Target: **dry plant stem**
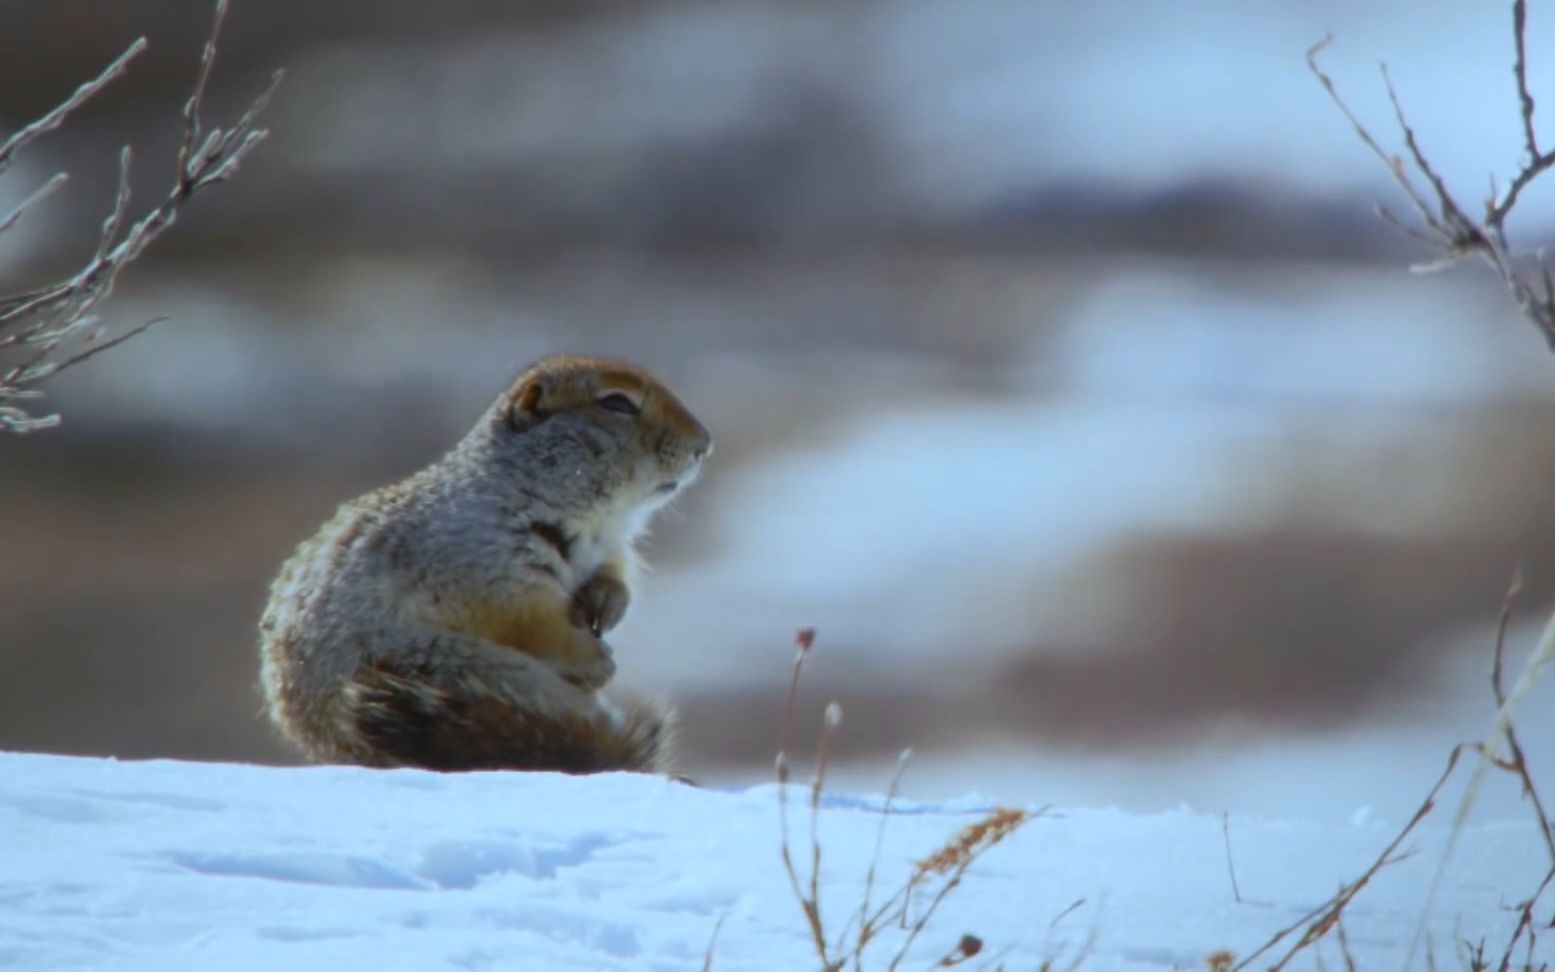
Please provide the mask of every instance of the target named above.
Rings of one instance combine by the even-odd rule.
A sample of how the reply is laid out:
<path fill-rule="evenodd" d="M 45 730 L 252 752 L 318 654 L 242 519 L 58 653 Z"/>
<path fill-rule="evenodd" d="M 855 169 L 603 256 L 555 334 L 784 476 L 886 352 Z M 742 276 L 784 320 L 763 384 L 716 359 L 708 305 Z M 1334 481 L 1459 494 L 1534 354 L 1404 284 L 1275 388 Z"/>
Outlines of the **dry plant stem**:
<path fill-rule="evenodd" d="M 821 733 L 818 744 L 816 769 L 811 788 L 810 812 L 811 867 L 809 885 L 811 908 L 815 915 L 812 931 L 819 942 L 824 943 L 824 935 L 819 912 L 819 882 L 822 852 L 818 831 L 820 804 L 827 772 L 832 744 L 841 721 L 841 709 L 836 702 L 830 702 L 826 708 Z M 838 959 L 835 965 L 842 968 L 842 960 Z M 823 963 L 827 958 L 823 951 Z"/>
<path fill-rule="evenodd" d="M 1045 806 L 1034 813 L 998 807 L 981 821 L 964 829 L 926 860 L 919 862 L 902 885 L 862 921 L 861 941 L 868 942 L 886 928 L 894 925 L 909 933 L 888 968 L 897 968 L 942 901 L 959 883 L 966 870 L 985 852 L 1032 818 L 1047 813 Z M 949 875 L 927 908 L 915 922 L 912 918 L 913 894 L 922 889 L 935 875 Z M 862 949 L 854 952 L 855 961 L 861 960 Z"/>
<path fill-rule="evenodd" d="M 1513 27 L 1516 56 L 1514 71 L 1517 84 L 1527 157 L 1522 168 L 1509 186 L 1504 198 L 1491 209 L 1487 222 L 1499 229 L 1515 204 L 1521 191 L 1541 173 L 1555 165 L 1555 151 L 1540 153 L 1534 122 L 1535 101 L 1527 84 L 1526 29 L 1526 0 L 1515 0 L 1513 7 Z"/>
<path fill-rule="evenodd" d="M 1521 269 L 1506 235 L 1506 222 L 1525 189 L 1543 173 L 1555 166 L 1555 150 L 1540 152 L 1534 121 L 1535 102 L 1527 83 L 1526 0 L 1515 0 L 1513 7 L 1513 36 L 1516 55 L 1514 67 L 1526 157 L 1504 192 L 1498 196 L 1493 186 L 1481 219 L 1470 218 L 1432 166 L 1409 123 L 1385 65 L 1381 68 L 1384 82 L 1409 156 L 1409 163 L 1385 150 L 1340 96 L 1331 78 L 1317 66 L 1317 56 L 1333 39 L 1326 37 L 1307 52 L 1307 65 L 1366 146 L 1383 162 L 1411 203 L 1425 230 L 1409 228 L 1384 208 L 1379 207 L 1379 215 L 1395 227 L 1439 251 L 1437 262 L 1416 269 L 1433 270 L 1476 255 L 1485 260 L 1503 281 L 1523 313 L 1540 331 L 1551 350 L 1555 352 L 1555 282 L 1542 258 L 1536 259 L 1532 270 Z M 1434 202 L 1414 184 L 1409 175 L 1410 166 L 1428 183 Z"/>
<path fill-rule="evenodd" d="M 930 858 L 920 862 L 905 886 L 910 892 L 903 897 L 902 919 L 909 932 L 887 968 L 895 972 L 916 940 L 939 907 L 952 891 L 959 886 L 970 867 L 987 851 L 1034 817 L 1044 815 L 1048 808 L 1044 807 L 1034 813 L 1006 808 L 997 808 L 981 821 L 964 829 Z M 924 883 L 928 875 L 944 875 L 948 876 L 917 920 L 907 924 L 911 888 Z"/>
<path fill-rule="evenodd" d="M 1283 970 L 1296 955 L 1339 927 L 1345 908 L 1382 868 L 1403 859 L 1397 849 L 1433 809 L 1440 791 L 1454 771 L 1463 750 L 1471 747 L 1483 757 L 1470 779 L 1427 899 L 1405 967 L 1411 967 L 1426 935 L 1425 919 L 1456 839 L 1460 834 L 1485 769 L 1494 767 L 1516 774 L 1533 804 L 1553 859 L 1550 868 L 1532 895 L 1516 907 L 1520 920 L 1504 951 L 1499 970 L 1509 972 L 1514 951 L 1526 934 L 1530 956 L 1536 934 L 1534 910 L 1544 893 L 1555 881 L 1555 850 L 1549 847 L 1550 822 L 1539 799 L 1520 746 L 1510 758 L 1497 757 L 1492 746 L 1495 739 L 1516 735 L 1510 718 L 1518 703 L 1536 681 L 1544 665 L 1555 658 L 1555 617 L 1548 623 L 1535 650 L 1510 694 L 1503 689 L 1501 675 L 1506 631 L 1516 595 L 1521 589 L 1520 575 L 1514 578 L 1503 604 L 1498 623 L 1491 681 L 1498 712 L 1488 743 L 1460 743 L 1452 748 L 1445 768 L 1412 818 L 1360 877 L 1342 886 L 1330 900 L 1279 932 L 1235 967 L 1243 970 L 1299 929 L 1306 928 L 1302 935 L 1270 969 Z M 1348 952 L 1348 944 L 1341 936 L 1341 948 Z M 1427 963 L 1435 961 L 1427 949 Z"/>
<path fill-rule="evenodd" d="M 1524 794 L 1530 800 L 1551 861 L 1549 868 L 1533 893 L 1517 905 L 1519 920 L 1505 947 L 1497 968 L 1502 972 L 1512 969 L 1513 955 L 1520 940 L 1526 936 L 1529 959 L 1525 967 L 1532 968 L 1532 956 L 1537 937 L 1534 909 L 1547 889 L 1555 882 L 1555 829 L 1532 779 L 1527 760 L 1513 724 L 1507 719 L 1504 735 L 1509 753 L 1509 758 L 1499 759 L 1494 754 L 1482 749 L 1482 754 L 1500 768 L 1517 776 Z M 1522 571 L 1520 565 L 1507 591 L 1498 620 L 1491 677 L 1491 688 L 1499 710 L 1507 709 L 1508 701 L 1502 677 L 1506 634 L 1515 602 L 1523 587 Z M 1555 917 L 1551 917 L 1550 927 L 1555 928 Z"/>
<path fill-rule="evenodd" d="M 1248 968 L 1255 960 L 1278 945 L 1298 929 L 1306 928 L 1294 945 L 1269 969 L 1273 972 L 1285 968 L 1295 955 L 1321 939 L 1336 926 L 1345 908 L 1382 868 L 1401 860 L 1408 855 L 1397 855 L 1398 848 L 1434 808 L 1437 796 L 1456 766 L 1465 744 L 1460 743 L 1452 749 L 1443 772 L 1411 819 L 1383 850 L 1369 868 L 1355 880 L 1341 886 L 1334 896 L 1273 936 L 1263 945 L 1236 965 L 1236 971 Z"/>
<path fill-rule="evenodd" d="M 827 945 L 820 901 L 821 847 L 818 830 L 819 814 L 833 745 L 842 717 L 842 709 L 834 702 L 828 704 L 817 748 L 816 771 L 810 790 L 810 874 L 802 881 L 795 863 L 788 819 L 788 785 L 791 773 L 785 748 L 776 758 L 780 827 L 780 855 L 793 894 L 806 919 L 816 953 L 825 972 L 841 972 L 851 956 L 855 970 L 862 970 L 865 951 L 881 931 L 897 923 L 908 933 L 888 968 L 897 969 L 944 899 L 960 884 L 968 868 L 984 853 L 1037 814 L 1025 811 L 998 807 L 981 820 L 962 829 L 930 857 L 917 863 L 901 886 L 871 912 L 871 902 L 886 824 L 911 752 L 903 751 L 888 791 L 876 837 L 876 844 L 861 905 L 842 930 L 834 950 Z M 790 741 L 799 680 L 815 635 L 812 629 L 801 629 L 796 637 L 797 650 L 779 737 L 785 747 Z M 960 965 L 981 952 L 983 943 L 975 935 L 963 934 L 956 945 L 939 959 L 942 966 Z M 910 916 L 912 893 L 937 877 L 946 879 L 916 922 Z M 857 937 L 850 946 L 847 939 L 854 922 L 858 922 Z"/>
<path fill-rule="evenodd" d="M 715 923 L 710 936 L 709 942 L 705 951 L 702 972 L 711 972 L 713 967 L 714 955 L 720 931 L 727 917 L 727 913 L 719 916 Z"/>
<path fill-rule="evenodd" d="M 983 942 L 974 935 L 965 934 L 955 946 L 944 954 L 933 966 L 937 968 L 953 967 L 968 961 L 982 952 Z"/>
<path fill-rule="evenodd" d="M 867 920 L 879 863 L 883 848 L 884 835 L 903 774 L 912 756 L 911 749 L 904 749 L 899 756 L 896 768 L 890 782 L 877 829 L 876 838 L 871 860 L 866 876 L 865 887 L 859 908 L 853 919 L 858 924 L 856 941 L 853 951 L 855 972 L 862 972 L 862 956 L 877 930 Z M 845 927 L 843 934 L 848 933 Z"/>
<path fill-rule="evenodd" d="M 1356 972 L 1357 967 L 1352 953 L 1349 944 L 1342 917 L 1337 920 L 1335 929 L 1341 955 L 1344 961 L 1346 972 Z"/>
<path fill-rule="evenodd" d="M 1476 254 L 1490 264 L 1521 308 L 1555 352 L 1555 277 L 1540 253 L 1530 269 L 1512 253 L 1505 225 L 1525 189 L 1555 165 L 1555 150 L 1541 151 L 1535 124 L 1536 103 L 1528 84 L 1527 0 L 1513 0 L 1512 27 L 1515 56 L 1513 67 L 1526 157 L 1502 194 L 1493 183 L 1480 220 L 1470 218 L 1432 167 L 1408 122 L 1385 66 L 1382 75 L 1414 169 L 1428 181 L 1435 198 L 1435 211 L 1409 177 L 1409 168 L 1402 159 L 1388 155 L 1340 97 L 1331 79 L 1317 66 L 1316 57 L 1332 38 L 1326 38 L 1307 53 L 1309 67 L 1366 146 L 1384 162 L 1425 225 L 1424 231 L 1408 228 L 1383 208 L 1378 211 L 1388 222 L 1437 249 L 1443 255 L 1428 271 Z M 1555 655 L 1555 618 L 1546 628 L 1537 648 L 1510 693 L 1504 689 L 1501 673 L 1506 628 L 1521 579 L 1515 579 L 1500 614 L 1491 682 L 1497 705 L 1496 720 L 1486 740 L 1475 747 L 1482 757 L 1469 781 L 1442 858 L 1432 882 L 1408 959 L 1412 963 L 1424 940 L 1426 919 L 1442 880 L 1446 866 L 1488 769 L 1493 767 L 1516 775 L 1534 810 L 1552 866 L 1532 896 L 1519 906 L 1519 923 L 1503 954 L 1500 969 L 1509 969 L 1520 937 L 1527 934 L 1531 969 L 1534 932 L 1533 907 L 1555 879 L 1555 828 L 1533 782 L 1512 719 L 1513 710 Z M 1471 964 L 1485 968 L 1483 944 L 1470 953 Z M 1499 755 L 1498 741 L 1505 738 L 1507 755 Z"/>
<path fill-rule="evenodd" d="M 812 869 L 808 895 L 803 888 L 794 862 L 790 838 L 787 791 L 790 777 L 787 749 L 791 737 L 793 717 L 799 682 L 805 659 L 814 641 L 814 630 L 806 628 L 796 634 L 796 653 L 780 733 L 780 750 L 776 759 L 780 824 L 780 854 L 793 893 L 806 919 L 812 940 L 825 972 L 834 972 L 844 967 L 842 962 L 831 958 L 826 941 L 819 903 L 818 871 L 820 854 L 815 825 L 815 815 L 818 811 L 818 795 L 812 798 Z M 811 792 L 817 794 L 824 783 L 825 758 L 818 758 L 816 779 Z M 822 746 L 829 749 L 828 732 L 823 726 Z"/>
<path fill-rule="evenodd" d="M 1504 735 L 1509 750 L 1509 759 L 1501 760 L 1491 757 L 1499 767 L 1518 776 L 1524 795 L 1530 800 L 1538 820 L 1538 824 L 1549 856 L 1553 875 L 1555 875 L 1555 828 L 1531 777 L 1526 757 L 1514 725 L 1507 719 Z M 1498 620 L 1491 676 L 1491 685 L 1498 711 L 1505 708 L 1508 702 L 1502 678 L 1506 633 L 1516 600 L 1523 588 L 1522 570 L 1520 566 L 1515 573 L 1504 599 Z"/>
<path fill-rule="evenodd" d="M 1512 969 L 1513 955 L 1520 940 L 1526 936 L 1526 946 L 1528 959 L 1524 966 L 1530 969 L 1534 968 L 1532 961 L 1534 949 L 1539 937 L 1533 912 L 1535 907 L 1545 892 L 1555 880 L 1555 866 L 1545 875 L 1531 896 L 1517 904 L 1518 922 L 1504 949 L 1502 956 L 1497 966 L 1498 972 L 1508 972 Z M 1555 928 L 1555 917 L 1553 917 L 1547 928 Z"/>
<path fill-rule="evenodd" d="M 1533 802 L 1541 831 L 1549 839 L 1550 824 L 1532 782 L 1525 760 L 1506 760 L 1497 754 L 1497 742 L 1515 735 L 1513 716 L 1520 703 L 1538 680 L 1543 670 L 1555 657 L 1555 615 L 1546 625 L 1534 650 L 1509 694 L 1496 691 L 1498 704 L 1495 719 L 1485 741 L 1474 745 L 1481 758 L 1469 778 L 1444 849 L 1426 897 L 1410 954 L 1411 962 L 1421 943 L 1427 919 L 1443 881 L 1447 867 L 1489 770 L 1495 767 L 1518 776 L 1526 791 L 1534 794 Z M 1516 576 L 1508 595 L 1509 599 L 1518 584 Z M 1504 640 L 1498 635 L 1497 655 Z M 1492 688 L 1499 690 L 1499 676 Z M 1555 871 L 1555 855 L 1550 868 Z"/>
<path fill-rule="evenodd" d="M 130 150 L 126 147 L 120 155 L 119 182 L 112 209 L 105 219 L 92 258 L 69 278 L 28 292 L 0 298 L 0 347 L 27 348 L 23 359 L 0 372 L 0 430 L 25 432 L 58 424 L 58 415 L 36 416 L 4 401 L 39 398 L 41 382 L 143 332 L 157 321 L 146 322 L 107 340 L 88 330 L 97 322 L 91 310 L 111 293 L 118 274 L 176 221 L 179 212 L 198 192 L 227 180 L 268 134 L 255 123 L 283 75 L 279 72 L 232 127 L 205 129 L 198 113 L 215 59 L 219 35 L 227 10 L 227 0 L 217 0 L 212 28 L 205 45 L 193 91 L 182 110 L 183 128 L 173 186 L 159 203 L 133 223 L 128 221 Z M 0 172 L 11 163 L 17 151 L 39 136 L 58 127 L 68 114 L 123 74 L 130 60 L 147 47 L 143 38 L 135 42 L 97 77 L 76 90 L 63 104 L 8 138 L 0 149 Z M 0 222 L 0 232 L 15 224 L 25 210 L 59 187 L 65 177 L 60 173 Z M 72 352 L 60 350 L 66 341 L 76 337 L 84 346 Z"/>
<path fill-rule="evenodd" d="M 959 886 L 967 868 L 971 864 L 970 859 L 962 865 L 946 880 L 918 919 L 910 925 L 908 934 L 896 954 L 888 965 L 889 972 L 895 972 L 900 966 L 911 947 L 939 906 L 949 893 Z"/>
<path fill-rule="evenodd" d="M 1082 898 L 1077 899 L 1059 913 L 1050 921 L 1049 928 L 1054 928 L 1064 918 L 1076 911 L 1086 903 L 1086 898 Z"/>
<path fill-rule="evenodd" d="M 1227 868 L 1233 892 L 1235 902 L 1239 904 L 1243 903 L 1240 893 L 1237 878 L 1235 872 L 1229 833 L 1229 812 L 1223 811 L 1222 817 L 1224 846 L 1225 846 Z"/>
<path fill-rule="evenodd" d="M 1088 958 L 1095 946 L 1098 937 L 1096 930 L 1092 929 L 1082 943 L 1075 956 L 1064 968 L 1064 972 L 1077 972 Z M 1044 961 L 1042 970 L 1050 970 L 1054 968 L 1054 959 Z"/>

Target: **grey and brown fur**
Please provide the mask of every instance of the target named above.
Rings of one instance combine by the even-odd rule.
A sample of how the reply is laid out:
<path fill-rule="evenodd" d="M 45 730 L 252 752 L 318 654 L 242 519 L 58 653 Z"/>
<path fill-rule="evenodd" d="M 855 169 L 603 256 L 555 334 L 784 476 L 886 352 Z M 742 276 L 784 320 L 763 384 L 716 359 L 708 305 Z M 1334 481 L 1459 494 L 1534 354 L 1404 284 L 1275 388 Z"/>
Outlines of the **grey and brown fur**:
<path fill-rule="evenodd" d="M 667 388 L 645 371 L 621 361 L 553 356 L 529 368 L 445 457 L 407 479 L 349 502 L 292 556 L 274 581 L 260 625 L 262 682 L 270 716 L 282 733 L 314 760 L 452 770 L 500 768 L 576 772 L 667 769 L 673 714 L 642 703 L 619 710 L 599 692 L 616 671 L 611 649 L 601 637 L 625 614 L 637 562 L 633 544 L 654 512 L 695 477 L 712 444 L 709 433 Z"/>

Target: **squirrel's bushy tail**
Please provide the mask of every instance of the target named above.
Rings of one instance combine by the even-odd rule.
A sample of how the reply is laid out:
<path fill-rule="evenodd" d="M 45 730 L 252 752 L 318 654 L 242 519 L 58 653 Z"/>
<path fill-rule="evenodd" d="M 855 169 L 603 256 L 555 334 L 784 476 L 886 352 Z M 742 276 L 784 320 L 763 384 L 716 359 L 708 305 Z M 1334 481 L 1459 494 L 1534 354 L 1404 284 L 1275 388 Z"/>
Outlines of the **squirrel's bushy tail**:
<path fill-rule="evenodd" d="M 342 744 L 339 756 L 374 766 L 407 766 L 446 771 L 503 769 L 587 773 L 614 771 L 666 772 L 672 750 L 675 712 L 668 707 L 638 702 L 624 708 L 616 718 L 575 714 L 554 715 L 532 712 L 477 686 L 448 683 L 422 671 L 380 663 L 360 670 L 332 702 L 332 736 Z"/>

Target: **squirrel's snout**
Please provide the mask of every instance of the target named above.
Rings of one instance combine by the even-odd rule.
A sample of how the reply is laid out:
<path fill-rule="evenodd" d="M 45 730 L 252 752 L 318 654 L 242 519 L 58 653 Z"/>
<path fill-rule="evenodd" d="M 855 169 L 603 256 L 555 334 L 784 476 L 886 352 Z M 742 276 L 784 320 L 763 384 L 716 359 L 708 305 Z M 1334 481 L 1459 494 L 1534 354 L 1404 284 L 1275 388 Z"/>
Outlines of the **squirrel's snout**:
<path fill-rule="evenodd" d="M 713 451 L 714 444 L 711 435 L 705 427 L 698 424 L 699 437 L 695 440 L 692 450 L 693 458 L 699 462 L 710 456 Z"/>

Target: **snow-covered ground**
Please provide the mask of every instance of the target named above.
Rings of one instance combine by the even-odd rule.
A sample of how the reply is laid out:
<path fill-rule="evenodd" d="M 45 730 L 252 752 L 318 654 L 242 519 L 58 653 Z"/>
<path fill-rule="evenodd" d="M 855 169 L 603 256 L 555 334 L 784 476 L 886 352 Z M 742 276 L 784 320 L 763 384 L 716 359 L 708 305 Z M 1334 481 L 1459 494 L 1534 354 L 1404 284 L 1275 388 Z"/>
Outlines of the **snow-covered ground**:
<path fill-rule="evenodd" d="M 779 862 L 776 789 L 770 784 L 739 790 L 699 789 L 653 777 L 432 773 L 109 760 L 0 754 L 0 967 L 124 969 L 701 969 L 717 921 L 724 921 L 711 957 L 713 969 L 805 969 L 816 965 L 805 925 Z M 1220 817 L 1182 810 L 1152 815 L 1057 806 L 990 850 L 938 913 L 905 967 L 925 968 L 970 932 L 988 945 L 973 967 L 993 956 L 1013 970 L 1086 954 L 1085 969 L 1197 969 L 1219 948 L 1244 956 L 1362 872 L 1395 831 L 1364 817 L 1337 824 L 1233 816 L 1229 834 L 1242 903 L 1233 898 Z M 1453 968 L 1459 939 L 1504 942 L 1516 919 L 1506 905 L 1531 890 L 1548 863 L 1532 823 L 1472 823 L 1457 845 L 1424 927 L 1442 968 Z M 1451 808 L 1444 805 L 1436 825 L 1408 844 L 1419 852 L 1381 873 L 1344 913 L 1349 942 L 1361 969 L 1404 967 L 1439 862 Z M 822 901 L 827 927 L 838 932 L 860 899 L 877 832 L 881 798 L 832 794 L 821 812 Z M 981 798 L 900 805 L 886 832 L 879 886 L 894 889 L 912 865 L 990 808 Z M 897 945 L 888 934 L 865 967 L 883 967 Z M 808 827 L 803 795 L 796 793 L 795 836 Z"/>

